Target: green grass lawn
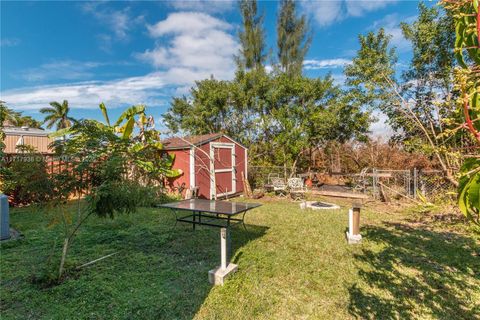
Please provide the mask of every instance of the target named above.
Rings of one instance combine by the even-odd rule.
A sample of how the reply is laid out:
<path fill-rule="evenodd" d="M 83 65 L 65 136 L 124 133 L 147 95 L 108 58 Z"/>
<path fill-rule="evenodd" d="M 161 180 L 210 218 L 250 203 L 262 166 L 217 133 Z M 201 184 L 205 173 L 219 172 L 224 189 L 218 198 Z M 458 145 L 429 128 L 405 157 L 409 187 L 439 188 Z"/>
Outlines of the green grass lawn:
<path fill-rule="evenodd" d="M 31 283 L 31 275 L 39 272 L 48 259 L 58 260 L 61 243 L 60 234 L 49 227 L 43 215 L 28 208 L 11 210 L 11 225 L 25 235 L 24 239 L 1 244 L 1 319 L 281 319 L 416 318 L 421 319 L 480 319 L 480 236 L 462 225 L 421 219 L 410 210 L 396 211 L 386 206 L 378 207 L 371 205 L 362 212 L 364 242 L 359 245 L 347 245 L 345 238 L 347 219 L 346 209 L 335 211 L 301 211 L 297 203 L 273 200 L 248 213 L 246 219 L 248 231 L 238 227 L 232 230 L 233 259 L 239 266 L 239 271 L 222 286 L 212 287 L 208 282 L 208 271 L 219 264 L 219 230 L 200 226 L 195 232 L 187 225 L 179 225 L 173 230 L 174 219 L 170 212 L 146 208 L 114 220 L 92 217 L 81 230 L 73 245 L 70 256 L 70 265 L 78 265 L 113 252 L 117 254 L 73 274 L 60 285 L 46 288 Z"/>

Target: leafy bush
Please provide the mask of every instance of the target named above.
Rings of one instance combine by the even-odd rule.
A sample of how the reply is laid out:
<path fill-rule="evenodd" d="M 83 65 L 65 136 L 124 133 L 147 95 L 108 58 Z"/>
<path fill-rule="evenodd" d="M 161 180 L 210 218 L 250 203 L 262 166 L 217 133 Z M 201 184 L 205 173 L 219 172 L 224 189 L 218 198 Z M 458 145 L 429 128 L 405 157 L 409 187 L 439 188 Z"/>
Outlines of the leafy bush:
<path fill-rule="evenodd" d="M 10 200 L 13 205 L 24 205 L 48 201 L 51 197 L 53 192 L 53 184 L 48 175 L 46 163 L 42 155 L 34 153 L 27 153 L 16 156 L 10 163 L 2 163 L 6 166 L 0 172 L 0 177 L 2 181 L 1 192 L 9 196 Z"/>
<path fill-rule="evenodd" d="M 115 212 L 124 213 L 131 213 L 135 212 L 136 208 L 147 200 L 144 199 L 145 195 L 137 183 L 129 181 L 115 181 L 111 182 L 109 181 L 96 188 L 92 194 L 86 197 L 89 204 L 89 210 L 99 216 L 114 218 Z"/>

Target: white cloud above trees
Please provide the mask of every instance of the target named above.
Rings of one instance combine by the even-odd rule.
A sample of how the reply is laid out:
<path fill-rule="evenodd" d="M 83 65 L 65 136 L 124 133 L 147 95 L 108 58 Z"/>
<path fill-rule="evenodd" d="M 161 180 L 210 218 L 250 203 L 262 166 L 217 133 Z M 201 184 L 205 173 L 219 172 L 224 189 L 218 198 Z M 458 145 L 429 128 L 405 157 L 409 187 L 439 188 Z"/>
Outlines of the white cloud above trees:
<path fill-rule="evenodd" d="M 168 4 L 173 8 L 177 10 L 186 11 L 192 11 L 212 13 L 219 13 L 229 11 L 234 9 L 236 4 L 236 0 L 186 0 L 184 1 L 178 0 L 174 1 L 168 1 Z"/>
<path fill-rule="evenodd" d="M 400 25 L 402 22 L 411 23 L 417 18 L 417 16 L 401 17 L 398 14 L 394 13 L 386 16 L 381 19 L 375 21 L 368 29 L 373 30 L 377 30 L 383 27 L 386 33 L 392 36 L 391 40 L 391 44 L 396 47 L 399 52 L 405 52 L 411 50 L 411 44 L 408 40 L 404 38 Z"/>
<path fill-rule="evenodd" d="M 319 60 L 317 59 L 313 59 L 305 60 L 303 63 L 303 68 L 307 70 L 311 70 L 328 69 L 342 68 L 347 65 L 351 63 L 351 60 L 341 58 L 338 58 L 334 59 L 323 59 Z"/>
<path fill-rule="evenodd" d="M 304 11 L 304 12 L 313 17 L 319 26 L 326 27 L 331 25 L 336 22 L 339 22 L 348 18 L 349 17 L 359 17 L 363 16 L 369 12 L 383 8 L 390 4 L 396 2 L 396 0 L 340 0 L 336 1 L 308 0 L 300 2 Z"/>
<path fill-rule="evenodd" d="M 154 66 L 156 71 L 141 76 L 105 81 L 85 81 L 68 84 L 39 86 L 3 91 L 0 98 L 16 109 L 23 110 L 35 110 L 46 105 L 51 101 L 68 99 L 72 108 L 97 108 L 100 102 L 104 102 L 111 107 L 118 107 L 127 104 L 143 103 L 149 105 L 164 105 L 170 98 L 170 93 L 177 93 L 179 87 L 184 89 L 193 85 L 194 81 L 207 78 L 212 75 L 220 79 L 229 79 L 233 77 L 235 68 L 233 57 L 238 51 L 239 46 L 235 38 L 232 34 L 233 26 L 226 22 L 204 13 L 180 12 L 172 13 L 164 20 L 152 25 L 146 26 L 148 31 L 156 43 L 155 47 L 142 53 L 135 54 L 136 57 Z M 91 70 L 99 65 L 91 61 L 83 65 L 68 61 L 61 61 L 44 65 L 26 71 L 24 75 L 33 79 L 41 77 L 42 71 L 48 70 L 57 74 L 61 74 L 61 68 L 67 68 L 77 78 L 65 80 L 75 80 L 91 76 Z"/>
<path fill-rule="evenodd" d="M 160 69 L 165 69 L 169 72 L 179 73 L 182 69 L 188 74 L 195 73 L 206 74 L 207 77 L 211 75 L 221 79 L 227 79 L 233 76 L 235 67 L 233 57 L 239 51 L 239 44 L 231 33 L 233 26 L 226 22 L 204 13 L 192 12 L 171 13 L 166 19 L 148 27 L 149 32 L 152 37 L 158 40 L 156 47 L 136 55 L 141 60 L 147 62 Z"/>

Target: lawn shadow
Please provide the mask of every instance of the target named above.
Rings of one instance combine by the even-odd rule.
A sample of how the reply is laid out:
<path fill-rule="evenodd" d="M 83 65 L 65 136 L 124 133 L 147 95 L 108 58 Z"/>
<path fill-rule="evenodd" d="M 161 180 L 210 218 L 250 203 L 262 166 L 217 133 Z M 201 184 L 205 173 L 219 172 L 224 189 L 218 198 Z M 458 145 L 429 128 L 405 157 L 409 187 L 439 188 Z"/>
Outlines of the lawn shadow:
<path fill-rule="evenodd" d="M 128 305 L 122 304 L 118 307 L 125 309 L 124 314 L 134 317 L 140 315 L 144 318 L 169 319 L 190 319 L 194 317 L 213 287 L 208 281 L 208 271 L 220 265 L 220 229 L 203 226 L 197 226 L 194 232 L 191 225 L 179 223 L 172 229 L 169 221 L 162 220 L 163 224 L 159 225 L 155 228 L 150 226 L 133 226 L 127 230 L 118 232 L 114 235 L 106 236 L 105 240 L 111 249 L 113 245 L 122 251 L 122 257 L 116 258 L 123 260 L 115 272 L 121 277 L 132 283 L 149 296 L 129 301 Z M 239 264 L 242 269 L 241 253 L 242 247 L 249 242 L 261 237 L 266 233 L 267 227 L 247 224 L 247 231 L 241 226 L 236 226 L 231 229 L 232 261 Z M 150 290 L 149 286 L 155 287 L 156 291 Z"/>
<path fill-rule="evenodd" d="M 372 243 L 372 247 L 378 246 L 381 250 L 363 248 L 361 254 L 354 254 L 361 282 L 349 287 L 350 300 L 349 309 L 350 314 L 359 318 L 376 319 L 415 318 L 430 317 L 440 319 L 480 319 L 480 303 L 473 298 L 474 293 L 478 295 L 480 276 L 480 257 L 474 253 L 479 251 L 479 245 L 471 238 L 452 233 L 431 231 L 419 226 L 414 228 L 404 224 L 387 222 L 382 226 L 368 226 L 362 229 L 362 233 L 368 242 Z"/>

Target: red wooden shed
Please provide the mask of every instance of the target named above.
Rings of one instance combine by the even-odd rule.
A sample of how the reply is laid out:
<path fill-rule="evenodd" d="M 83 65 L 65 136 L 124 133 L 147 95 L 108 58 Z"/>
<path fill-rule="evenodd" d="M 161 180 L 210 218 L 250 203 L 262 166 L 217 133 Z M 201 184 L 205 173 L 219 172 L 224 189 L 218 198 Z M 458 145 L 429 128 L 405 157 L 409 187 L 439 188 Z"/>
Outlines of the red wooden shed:
<path fill-rule="evenodd" d="M 170 154 L 175 154 L 174 168 L 183 170 L 183 175 L 170 182 L 170 186 L 179 186 L 185 183 L 186 189 L 198 188 L 198 196 L 202 198 L 213 199 L 216 191 L 216 197 L 223 197 L 237 194 L 244 191 L 243 177 L 247 177 L 247 148 L 224 134 L 220 133 L 185 137 L 184 138 L 174 137 L 169 138 L 163 141 L 164 149 Z"/>

